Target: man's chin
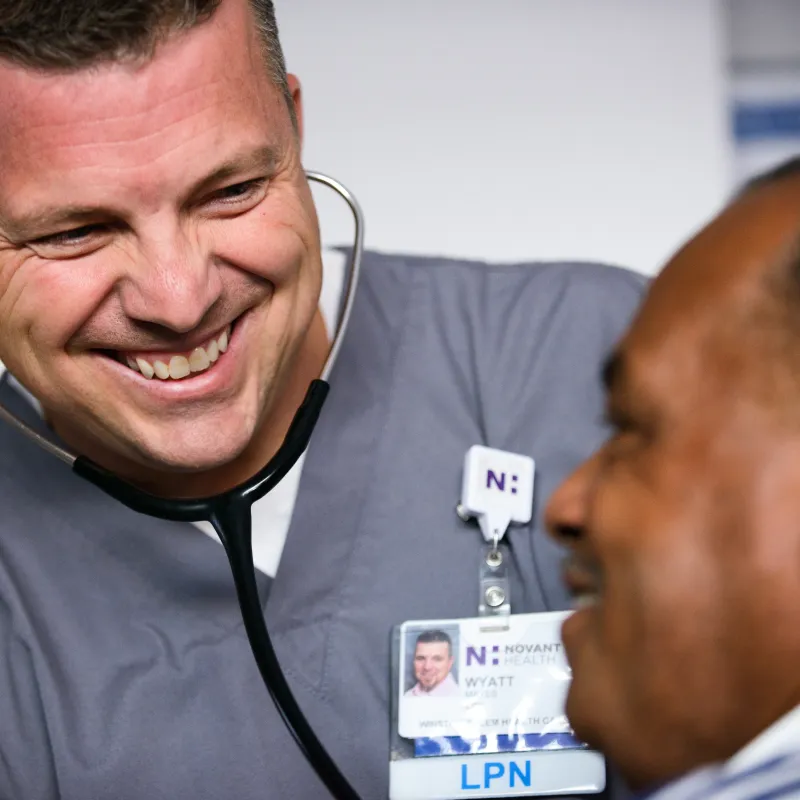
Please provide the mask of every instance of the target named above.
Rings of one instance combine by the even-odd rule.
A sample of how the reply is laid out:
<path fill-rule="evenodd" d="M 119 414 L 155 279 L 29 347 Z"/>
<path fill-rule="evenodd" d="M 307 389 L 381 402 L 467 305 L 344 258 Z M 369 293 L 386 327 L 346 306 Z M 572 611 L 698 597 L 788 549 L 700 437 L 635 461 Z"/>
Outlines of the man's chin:
<path fill-rule="evenodd" d="M 173 438 L 167 437 L 157 442 L 148 442 L 140 450 L 144 467 L 158 473 L 178 473 L 182 474 L 205 473 L 226 467 L 240 457 L 250 442 L 251 436 L 241 435 L 235 439 L 221 434 L 213 434 L 206 437 L 189 437 Z"/>
<path fill-rule="evenodd" d="M 145 483 L 158 480 L 158 476 L 181 475 L 208 473 L 225 467 L 240 458 L 253 440 L 254 428 L 239 416 L 239 422 L 210 420 L 185 420 L 153 426 L 149 425 L 143 430 L 129 432 L 117 437 L 117 445 L 110 448 L 129 455 L 124 460 L 129 462 L 132 475 L 140 474 Z M 120 472 L 127 472 L 128 468 L 122 462 Z"/>
<path fill-rule="evenodd" d="M 142 466 L 145 471 L 155 474 L 172 474 L 179 475 L 206 474 L 225 467 L 235 461 L 237 457 L 241 454 L 241 450 L 231 452 L 227 449 L 211 452 L 201 449 L 182 448 L 175 451 L 151 450 L 147 452 L 142 460 Z"/>

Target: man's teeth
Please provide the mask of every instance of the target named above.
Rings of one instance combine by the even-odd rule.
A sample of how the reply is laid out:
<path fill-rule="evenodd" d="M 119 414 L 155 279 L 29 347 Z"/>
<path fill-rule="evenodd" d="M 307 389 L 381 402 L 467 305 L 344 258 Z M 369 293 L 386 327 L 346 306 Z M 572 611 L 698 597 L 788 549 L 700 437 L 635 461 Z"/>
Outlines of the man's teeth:
<path fill-rule="evenodd" d="M 134 370 L 138 369 L 145 377 L 149 379 L 153 377 L 155 373 L 154 367 L 149 364 L 145 359 L 139 358 L 131 363 L 129 359 L 129 364 Z"/>
<path fill-rule="evenodd" d="M 213 364 L 228 350 L 230 331 L 230 325 L 221 335 L 211 340 L 203 346 L 195 348 L 189 355 L 178 355 L 148 358 L 142 357 L 133 358 L 129 356 L 125 356 L 125 362 L 131 369 L 140 373 L 147 379 L 157 378 L 161 380 L 180 380 L 190 375 L 205 371 Z"/>

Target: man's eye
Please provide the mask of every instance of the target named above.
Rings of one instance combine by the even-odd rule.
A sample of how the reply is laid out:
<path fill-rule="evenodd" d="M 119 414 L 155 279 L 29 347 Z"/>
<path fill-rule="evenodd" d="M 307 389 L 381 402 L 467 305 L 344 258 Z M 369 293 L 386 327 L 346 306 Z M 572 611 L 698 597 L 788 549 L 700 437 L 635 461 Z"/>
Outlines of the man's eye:
<path fill-rule="evenodd" d="M 40 237 L 27 243 L 28 247 L 41 258 L 56 260 L 78 258 L 94 252 L 108 243 L 109 225 L 96 223 L 82 226 Z"/>
<path fill-rule="evenodd" d="M 96 225 L 87 225 L 38 238 L 30 243 L 34 245 L 57 247 L 66 247 L 84 244 L 87 239 L 101 230 L 102 226 Z"/>
<path fill-rule="evenodd" d="M 234 204 L 241 201 L 250 199 L 258 195 L 263 189 L 267 181 L 264 177 L 231 185 L 222 189 L 215 193 L 212 199 L 225 203 Z"/>

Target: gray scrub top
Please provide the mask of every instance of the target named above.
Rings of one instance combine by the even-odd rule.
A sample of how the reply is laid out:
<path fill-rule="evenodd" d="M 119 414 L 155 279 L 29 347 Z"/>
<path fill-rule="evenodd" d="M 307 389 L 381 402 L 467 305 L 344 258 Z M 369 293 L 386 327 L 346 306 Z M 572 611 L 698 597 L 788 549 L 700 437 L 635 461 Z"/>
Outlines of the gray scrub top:
<path fill-rule="evenodd" d="M 564 609 L 570 604 L 559 578 L 560 551 L 541 528 L 543 505 L 560 480 L 602 441 L 600 363 L 622 333 L 640 299 L 645 279 L 621 269 L 583 264 L 523 264 L 504 266 L 368 253 L 349 332 L 331 380 L 331 393 L 310 446 L 283 557 L 275 581 L 259 576 L 268 624 L 295 695 L 326 746 L 365 800 L 388 796 L 390 627 L 407 619 L 475 616 L 478 604 L 477 564 L 483 545 L 478 529 L 456 517 L 463 459 L 470 445 L 480 444 L 530 455 L 537 461 L 534 522 L 510 530 L 514 612 Z M 0 796 L 4 800 L 182 800 L 271 800 L 328 796 L 286 732 L 263 686 L 245 638 L 223 549 L 192 526 L 149 519 L 123 508 L 4 424 L 0 424 Z M 34 420 L 33 412 L 7 382 L 0 387 L 1 401 Z"/>

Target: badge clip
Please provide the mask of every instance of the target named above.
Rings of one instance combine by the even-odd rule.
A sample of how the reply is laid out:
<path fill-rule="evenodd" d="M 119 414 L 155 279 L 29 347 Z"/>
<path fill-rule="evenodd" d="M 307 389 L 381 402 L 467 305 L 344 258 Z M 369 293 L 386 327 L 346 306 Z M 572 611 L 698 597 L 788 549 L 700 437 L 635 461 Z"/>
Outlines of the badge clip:
<path fill-rule="evenodd" d="M 461 499 L 455 511 L 463 521 L 476 520 L 484 539 L 491 546 L 483 554 L 479 571 L 479 616 L 488 620 L 482 630 L 508 630 L 510 610 L 510 585 L 508 567 L 508 550 L 500 544 L 510 524 L 527 524 L 531 521 L 535 471 L 535 462 L 529 457 L 475 444 L 465 455 Z"/>
<path fill-rule="evenodd" d="M 510 582 L 508 572 L 508 555 L 505 547 L 500 545 L 499 537 L 495 536 L 491 546 L 483 555 L 479 570 L 479 604 L 478 615 L 486 620 L 485 624 L 481 625 L 481 631 L 503 631 L 509 629 L 509 618 L 511 610 L 510 601 Z"/>

